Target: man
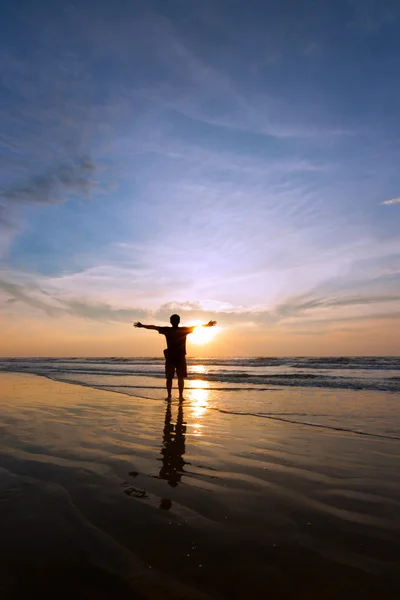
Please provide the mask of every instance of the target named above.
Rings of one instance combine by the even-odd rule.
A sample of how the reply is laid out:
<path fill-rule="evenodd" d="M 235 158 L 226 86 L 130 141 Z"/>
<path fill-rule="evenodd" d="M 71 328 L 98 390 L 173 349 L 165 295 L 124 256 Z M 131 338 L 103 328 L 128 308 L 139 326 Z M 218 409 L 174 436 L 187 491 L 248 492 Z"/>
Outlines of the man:
<path fill-rule="evenodd" d="M 166 385 L 169 399 L 171 398 L 172 383 L 175 371 L 178 379 L 179 397 L 183 400 L 184 380 L 187 376 L 186 355 L 186 339 L 187 335 L 193 332 L 196 326 L 184 327 L 179 327 L 180 319 L 179 315 L 175 314 L 170 317 L 171 327 L 161 327 L 153 325 L 145 325 L 140 322 L 135 322 L 134 327 L 143 328 L 159 331 L 157 332 L 166 336 L 167 348 L 164 352 L 165 360 Z M 216 325 L 216 321 L 210 321 L 206 324 L 200 326 L 204 327 L 211 327 Z"/>

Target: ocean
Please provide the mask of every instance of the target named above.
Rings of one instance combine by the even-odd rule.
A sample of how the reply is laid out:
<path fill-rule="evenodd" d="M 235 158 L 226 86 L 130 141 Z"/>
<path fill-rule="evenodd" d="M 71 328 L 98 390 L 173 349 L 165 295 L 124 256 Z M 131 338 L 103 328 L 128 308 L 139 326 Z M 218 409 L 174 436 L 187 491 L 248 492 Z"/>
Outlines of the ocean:
<path fill-rule="evenodd" d="M 309 427 L 316 427 L 351 432 L 355 434 L 394 439 L 400 439 L 400 413 L 398 404 L 400 388 L 400 357 L 256 357 L 252 358 L 188 358 L 188 378 L 185 391 L 186 396 L 201 407 L 248 418 L 285 421 Z M 163 400 L 165 396 L 164 363 L 161 358 L 72 358 L 0 358 L 0 371 L 36 374 L 53 380 L 116 392 L 153 401 Z"/>

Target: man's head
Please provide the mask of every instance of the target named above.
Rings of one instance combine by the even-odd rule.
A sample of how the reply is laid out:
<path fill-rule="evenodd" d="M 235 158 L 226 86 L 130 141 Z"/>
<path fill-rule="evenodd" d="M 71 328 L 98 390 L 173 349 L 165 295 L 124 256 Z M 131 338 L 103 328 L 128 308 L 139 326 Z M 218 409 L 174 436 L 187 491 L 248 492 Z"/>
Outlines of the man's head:
<path fill-rule="evenodd" d="M 176 314 L 173 314 L 170 318 L 170 322 L 173 327 L 178 327 L 178 326 L 180 322 L 180 316 Z"/>

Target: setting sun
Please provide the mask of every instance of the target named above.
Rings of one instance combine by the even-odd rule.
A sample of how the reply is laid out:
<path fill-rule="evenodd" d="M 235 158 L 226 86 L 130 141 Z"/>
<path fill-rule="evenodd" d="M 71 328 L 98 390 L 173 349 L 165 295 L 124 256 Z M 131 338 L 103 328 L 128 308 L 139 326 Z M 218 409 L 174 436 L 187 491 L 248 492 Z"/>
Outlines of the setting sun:
<path fill-rule="evenodd" d="M 220 330 L 219 326 L 213 327 L 205 327 L 198 325 L 188 339 L 189 339 L 191 343 L 198 345 L 203 345 L 208 343 L 213 340 Z"/>

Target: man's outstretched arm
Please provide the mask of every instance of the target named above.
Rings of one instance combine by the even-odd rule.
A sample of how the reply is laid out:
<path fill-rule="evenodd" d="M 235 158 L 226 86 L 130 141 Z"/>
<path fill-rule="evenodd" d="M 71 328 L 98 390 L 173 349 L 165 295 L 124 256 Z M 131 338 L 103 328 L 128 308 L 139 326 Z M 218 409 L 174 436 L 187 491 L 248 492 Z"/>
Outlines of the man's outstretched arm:
<path fill-rule="evenodd" d="M 197 327 L 212 327 L 216 325 L 218 323 L 215 321 L 210 320 L 209 322 L 205 324 L 195 325 L 188 328 L 188 329 L 192 330 L 189 332 L 193 332 Z"/>
<path fill-rule="evenodd" d="M 203 327 L 212 327 L 216 325 L 218 323 L 215 321 L 210 320 L 208 323 L 200 325 Z"/>
<path fill-rule="evenodd" d="M 134 327 L 139 328 L 145 328 L 150 330 L 154 330 L 158 331 L 160 329 L 159 326 L 151 325 L 147 325 L 143 324 L 140 322 L 135 322 L 133 325 Z"/>

